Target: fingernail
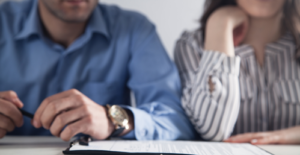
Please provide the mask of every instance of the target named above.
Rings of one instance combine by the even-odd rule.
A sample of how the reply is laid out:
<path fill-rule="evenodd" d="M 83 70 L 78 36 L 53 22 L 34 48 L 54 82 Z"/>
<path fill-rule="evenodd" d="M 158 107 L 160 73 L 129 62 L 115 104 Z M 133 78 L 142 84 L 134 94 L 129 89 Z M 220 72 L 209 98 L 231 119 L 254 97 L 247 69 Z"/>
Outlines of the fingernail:
<path fill-rule="evenodd" d="M 14 97 L 13 102 L 20 106 L 21 109 L 23 106 L 22 102 L 17 98 L 15 98 Z"/>
<path fill-rule="evenodd" d="M 22 101 L 18 98 L 17 101 L 18 99 L 18 101 L 21 105 L 22 107 L 23 105 Z"/>
<path fill-rule="evenodd" d="M 34 120 L 33 123 L 33 124 L 36 128 L 40 127 L 40 125 L 38 121 Z"/>
<path fill-rule="evenodd" d="M 253 139 L 252 138 L 251 143 L 257 143 L 257 139 Z"/>

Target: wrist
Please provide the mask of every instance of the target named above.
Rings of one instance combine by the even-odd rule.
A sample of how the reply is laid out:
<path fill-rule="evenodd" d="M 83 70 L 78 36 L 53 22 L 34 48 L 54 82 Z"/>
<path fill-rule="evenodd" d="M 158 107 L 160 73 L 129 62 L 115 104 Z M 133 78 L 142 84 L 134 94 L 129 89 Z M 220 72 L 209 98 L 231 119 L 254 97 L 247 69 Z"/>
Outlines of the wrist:
<path fill-rule="evenodd" d="M 114 132 L 115 128 L 115 126 L 113 122 L 109 116 L 108 112 L 108 108 L 106 107 L 105 106 L 106 112 L 106 114 L 108 122 L 108 137 Z"/>
<path fill-rule="evenodd" d="M 113 128 L 109 137 L 115 137 L 122 136 L 130 132 L 134 128 L 133 123 L 133 115 L 131 111 L 123 108 L 119 106 L 115 105 L 111 106 L 106 104 L 108 116 L 109 119 L 111 124 L 109 128 Z"/>
<path fill-rule="evenodd" d="M 231 17 L 227 15 L 213 14 L 207 21 L 206 25 L 206 29 L 208 29 L 212 27 L 218 28 L 224 30 L 231 30 L 231 31 L 233 30 L 235 26 L 234 25 L 234 19 Z"/>
<path fill-rule="evenodd" d="M 124 136 L 125 135 L 134 129 L 134 119 L 133 114 L 129 109 L 125 109 L 126 112 L 129 118 L 128 127 L 128 128 L 123 131 L 120 135 L 120 136 Z"/>
<path fill-rule="evenodd" d="M 226 19 L 222 19 L 222 20 L 217 22 L 211 21 L 208 22 L 206 26 L 205 37 L 205 42 L 204 46 L 205 50 L 210 50 L 220 52 L 225 54 L 229 56 L 235 56 L 234 51 L 233 32 L 233 27 L 231 22 L 230 22 Z"/>

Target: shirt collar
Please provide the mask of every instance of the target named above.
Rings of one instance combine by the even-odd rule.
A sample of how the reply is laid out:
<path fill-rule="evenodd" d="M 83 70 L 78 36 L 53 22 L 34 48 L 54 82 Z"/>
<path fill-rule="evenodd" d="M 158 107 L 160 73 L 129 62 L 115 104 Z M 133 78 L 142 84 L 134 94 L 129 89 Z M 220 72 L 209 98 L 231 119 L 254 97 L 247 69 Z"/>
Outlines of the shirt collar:
<path fill-rule="evenodd" d="M 266 47 L 265 52 L 268 53 L 279 53 L 283 51 L 290 52 L 294 53 L 296 49 L 296 44 L 291 33 L 289 32 L 287 32 L 277 40 L 273 42 L 267 44 Z M 243 57 L 254 56 L 254 49 L 251 45 L 245 44 L 235 48 L 235 50 L 236 54 L 243 58 Z"/>
<path fill-rule="evenodd" d="M 16 39 L 23 39 L 28 37 L 32 35 L 42 35 L 42 26 L 41 21 L 39 16 L 38 7 L 38 1 L 36 0 L 34 0 L 32 7 L 27 20 L 24 22 L 24 26 L 22 30 L 16 35 Z M 87 26 L 86 29 L 88 29 L 93 33 L 99 33 L 103 35 L 108 38 L 110 38 L 105 19 L 100 9 L 101 8 L 97 6 L 93 11 L 90 18 Z"/>
<path fill-rule="evenodd" d="M 36 0 L 34 0 L 33 3 L 32 7 L 27 20 L 25 20 L 24 25 L 24 26 L 20 32 L 16 35 L 16 39 L 23 39 L 35 34 L 39 35 L 40 34 L 42 33 L 41 26 L 41 22 L 39 18 L 38 7 L 38 1 Z"/>
<path fill-rule="evenodd" d="M 89 21 L 88 24 L 87 29 L 88 27 L 91 31 L 92 32 L 101 34 L 108 38 L 110 38 L 110 36 L 108 30 L 106 21 L 100 8 L 100 7 L 97 6 L 92 13 Z"/>

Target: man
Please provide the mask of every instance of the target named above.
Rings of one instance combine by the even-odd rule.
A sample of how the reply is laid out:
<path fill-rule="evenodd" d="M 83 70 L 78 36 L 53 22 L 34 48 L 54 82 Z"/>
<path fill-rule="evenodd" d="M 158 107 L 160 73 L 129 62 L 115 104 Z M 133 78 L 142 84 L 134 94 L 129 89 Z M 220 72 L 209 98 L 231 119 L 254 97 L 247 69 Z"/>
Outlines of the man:
<path fill-rule="evenodd" d="M 97 139 L 105 139 L 112 136 L 141 140 L 163 139 L 167 140 L 180 139 L 194 139 L 195 132 L 180 105 L 180 85 L 177 70 L 168 57 L 156 33 L 155 28 L 145 17 L 137 13 L 122 10 L 117 7 L 98 4 L 98 0 L 31 0 L 22 2 L 8 2 L 0 6 L 0 121 L 0 136 L 8 135 L 53 135 L 67 141 L 75 135 L 79 133 L 87 134 Z M 23 118 L 19 108 L 34 113 L 34 119 Z M 130 91 L 134 91 L 137 108 L 130 107 Z"/>

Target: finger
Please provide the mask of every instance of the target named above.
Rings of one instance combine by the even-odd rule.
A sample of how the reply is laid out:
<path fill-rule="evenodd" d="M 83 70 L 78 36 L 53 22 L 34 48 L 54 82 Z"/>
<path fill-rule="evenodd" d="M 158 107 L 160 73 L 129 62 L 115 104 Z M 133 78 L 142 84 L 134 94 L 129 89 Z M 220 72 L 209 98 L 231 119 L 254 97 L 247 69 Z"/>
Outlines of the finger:
<path fill-rule="evenodd" d="M 19 108 L 22 108 L 23 106 L 23 104 L 18 97 L 16 92 L 12 91 L 4 91 L 6 92 L 1 92 L 0 94 L 0 98 L 1 98 L 8 101 L 12 102 L 13 104 Z"/>
<path fill-rule="evenodd" d="M 15 127 L 13 122 L 12 121 L 12 120 L 5 116 L 1 114 L 0 115 L 0 128 L 6 130 L 8 132 L 12 132 Z"/>
<path fill-rule="evenodd" d="M 80 106 L 82 107 L 76 108 L 76 109 L 65 112 L 57 116 L 56 117 L 53 123 L 50 128 L 51 133 L 55 136 L 59 137 L 62 130 L 65 126 L 71 123 L 81 119 L 86 116 L 88 115 L 88 111 L 85 106 Z"/>
<path fill-rule="evenodd" d="M 248 20 L 247 19 L 244 23 L 244 27 L 243 31 L 244 30 L 242 34 L 243 36 L 242 42 L 244 40 L 246 35 L 247 35 L 249 28 L 249 17 Z"/>
<path fill-rule="evenodd" d="M 256 139 L 262 137 L 263 135 L 263 133 L 244 133 L 246 134 L 242 134 L 230 137 L 229 139 L 225 140 L 225 142 L 238 143 L 247 143 L 251 141 L 252 139 Z"/>
<path fill-rule="evenodd" d="M 84 104 L 84 96 L 82 95 L 74 95 L 66 98 L 59 99 L 49 103 L 42 114 L 40 120 L 42 125 L 45 129 L 49 129 L 56 116 L 64 111 L 70 110 L 78 107 Z"/>
<path fill-rule="evenodd" d="M 23 118 L 21 113 L 17 107 L 12 104 L 8 101 L 3 99 L 0 99 L 0 113 L 1 113 L 12 120 L 14 122 L 15 126 L 20 127 L 23 125 Z"/>
<path fill-rule="evenodd" d="M 249 141 L 254 138 L 251 137 L 255 137 L 253 135 L 253 133 L 247 133 L 245 134 L 241 134 L 233 136 L 225 140 L 224 142 L 237 143 Z"/>
<path fill-rule="evenodd" d="M 249 25 L 249 21 L 247 20 L 243 22 L 242 27 L 243 27 L 242 30 L 241 34 L 239 39 L 240 39 L 238 44 L 237 45 L 237 46 L 243 42 L 248 32 Z"/>
<path fill-rule="evenodd" d="M 1 129 L 0 127 L 0 138 L 2 138 L 6 135 L 7 131 L 5 129 Z"/>
<path fill-rule="evenodd" d="M 92 127 L 88 124 L 92 124 L 92 120 L 91 117 L 84 117 L 84 118 L 73 123 L 69 125 L 61 132 L 60 137 L 61 139 L 65 141 L 69 141 L 72 137 L 79 133 L 88 134 L 89 134 L 89 128 L 91 128 Z"/>
<path fill-rule="evenodd" d="M 273 135 L 266 136 L 258 139 L 255 139 L 251 140 L 251 144 L 256 145 L 271 144 L 277 144 L 281 142 L 280 140 L 280 136 L 275 134 L 271 134 Z"/>
<path fill-rule="evenodd" d="M 33 121 L 33 125 L 37 128 L 40 128 L 42 126 L 40 118 L 41 118 L 41 116 L 45 109 L 48 105 L 48 104 L 54 100 L 55 100 L 66 97 L 72 94 L 79 94 L 79 91 L 74 89 L 70 89 L 72 90 L 64 91 L 64 92 L 53 95 L 45 99 L 41 104 L 35 113 Z"/>
<path fill-rule="evenodd" d="M 238 46 L 244 39 L 247 33 L 248 25 L 247 21 L 246 21 L 242 23 L 234 29 L 233 33 L 234 39 L 234 46 Z"/>

